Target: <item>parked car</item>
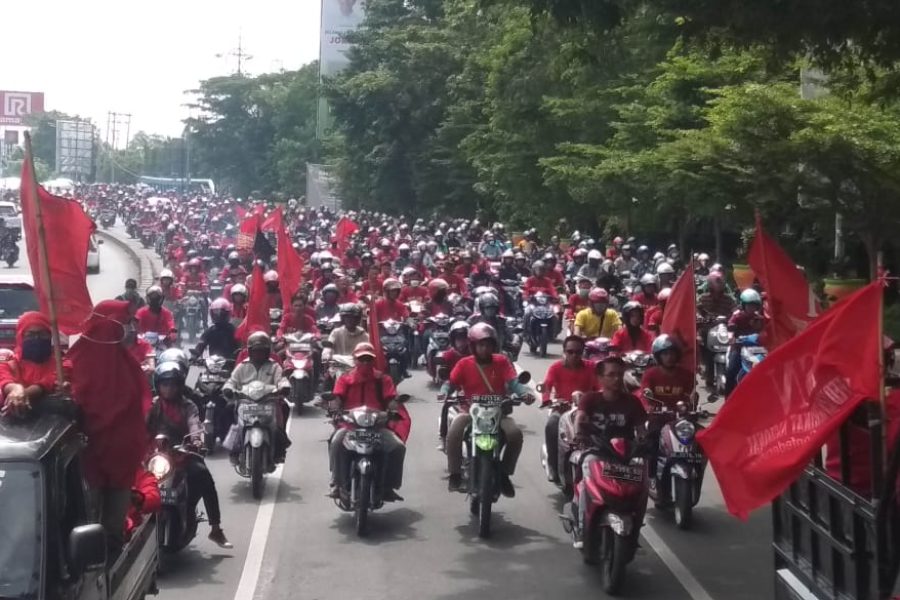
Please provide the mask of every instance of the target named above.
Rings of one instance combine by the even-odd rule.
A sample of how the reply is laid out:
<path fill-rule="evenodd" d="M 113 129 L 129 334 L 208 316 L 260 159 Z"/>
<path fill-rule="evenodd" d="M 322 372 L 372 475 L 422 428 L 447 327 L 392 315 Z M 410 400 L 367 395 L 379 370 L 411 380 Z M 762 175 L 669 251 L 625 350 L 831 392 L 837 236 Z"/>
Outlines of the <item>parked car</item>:
<path fill-rule="evenodd" d="M 0 275 L 0 348 L 14 349 L 15 345 L 16 328 L 19 319 L 22 314 L 29 311 L 40 311 L 38 300 L 34 290 L 33 278 L 29 275 L 19 274 Z M 63 350 L 68 348 L 68 337 L 61 334 L 60 339 Z"/>
<path fill-rule="evenodd" d="M 6 201 L 0 201 L 0 222 L 2 222 L 2 226 L 8 229 L 12 229 L 17 231 L 16 240 L 21 239 L 21 234 L 22 220 L 18 209 L 14 203 Z"/>

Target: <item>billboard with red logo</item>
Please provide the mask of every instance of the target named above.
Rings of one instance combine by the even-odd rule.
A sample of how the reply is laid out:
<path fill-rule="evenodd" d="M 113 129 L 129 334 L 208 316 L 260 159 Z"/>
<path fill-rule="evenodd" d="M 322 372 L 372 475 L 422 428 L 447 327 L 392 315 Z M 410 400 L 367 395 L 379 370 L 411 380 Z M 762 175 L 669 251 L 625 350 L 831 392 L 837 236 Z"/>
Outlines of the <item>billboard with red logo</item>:
<path fill-rule="evenodd" d="M 27 115 L 44 112 L 44 94 L 40 92 L 4 91 L 0 90 L 0 126 L 5 125 L 23 125 Z"/>

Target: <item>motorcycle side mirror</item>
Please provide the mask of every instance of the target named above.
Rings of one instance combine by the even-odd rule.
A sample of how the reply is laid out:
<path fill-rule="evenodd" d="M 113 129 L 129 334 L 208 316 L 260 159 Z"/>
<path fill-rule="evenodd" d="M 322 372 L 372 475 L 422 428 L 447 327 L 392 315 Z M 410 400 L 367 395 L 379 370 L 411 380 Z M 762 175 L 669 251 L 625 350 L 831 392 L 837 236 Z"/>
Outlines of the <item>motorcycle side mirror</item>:
<path fill-rule="evenodd" d="M 334 400 L 336 395 L 330 392 L 324 392 L 321 394 L 321 398 L 323 402 L 330 402 Z"/>
<path fill-rule="evenodd" d="M 536 391 L 540 393 L 541 393 L 544 391 L 544 387 L 543 383 L 538 383 L 536 386 Z"/>
<path fill-rule="evenodd" d="M 441 366 L 438 370 L 438 375 L 441 380 L 445 380 L 449 378 L 450 372 L 450 370 L 445 366 Z"/>
<path fill-rule="evenodd" d="M 519 383 L 524 384 L 528 384 L 531 380 L 531 376 L 530 372 L 526 371 L 523 371 L 519 374 L 517 379 Z"/>
<path fill-rule="evenodd" d="M 400 394 L 395 398 L 396 402 L 403 404 L 404 403 L 408 402 L 411 398 L 412 397 L 408 394 Z"/>

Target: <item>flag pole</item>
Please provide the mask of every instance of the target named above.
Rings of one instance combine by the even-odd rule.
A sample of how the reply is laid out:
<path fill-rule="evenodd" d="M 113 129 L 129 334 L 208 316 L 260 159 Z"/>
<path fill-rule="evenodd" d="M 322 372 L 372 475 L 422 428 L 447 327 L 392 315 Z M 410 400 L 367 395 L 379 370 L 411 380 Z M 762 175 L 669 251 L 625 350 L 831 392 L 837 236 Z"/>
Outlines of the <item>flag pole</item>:
<path fill-rule="evenodd" d="M 878 354 L 879 366 L 879 402 L 881 415 L 880 419 L 882 432 L 881 438 L 882 448 L 882 469 L 884 470 L 888 464 L 888 457 L 886 417 L 887 418 L 885 385 L 886 377 L 884 354 L 883 348 L 884 332 L 884 291 L 882 288 L 879 305 L 878 316 L 878 340 L 879 350 Z M 878 251 L 876 259 L 877 265 L 877 273 L 883 273 L 883 251 Z"/>
<path fill-rule="evenodd" d="M 42 205 L 38 193 L 38 186 L 33 158 L 32 145 L 30 133 L 26 131 L 24 135 L 26 158 L 30 171 L 30 176 L 27 182 L 21 182 L 27 186 L 34 201 L 35 216 L 37 225 L 37 241 L 39 269 L 41 274 L 42 286 L 47 295 L 48 309 L 57 383 L 58 388 L 62 388 L 64 381 L 62 355 L 57 315 L 51 278 L 46 248 L 46 236 L 42 211 Z M 20 189 L 20 204 L 21 202 L 21 187 Z"/>

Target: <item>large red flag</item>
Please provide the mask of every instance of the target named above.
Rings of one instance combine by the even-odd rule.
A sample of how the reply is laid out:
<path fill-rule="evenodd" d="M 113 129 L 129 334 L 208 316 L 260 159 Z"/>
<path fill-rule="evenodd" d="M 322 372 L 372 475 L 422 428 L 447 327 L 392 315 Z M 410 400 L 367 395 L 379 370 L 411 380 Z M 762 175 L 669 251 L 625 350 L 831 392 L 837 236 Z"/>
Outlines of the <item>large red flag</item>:
<path fill-rule="evenodd" d="M 368 330 L 370 341 L 375 351 L 376 357 L 376 369 L 386 373 L 388 366 L 381 344 L 379 332 L 379 327 L 374 307 L 369 307 L 369 325 Z"/>
<path fill-rule="evenodd" d="M 262 270 L 259 265 L 255 265 L 251 277 L 247 313 L 243 322 L 238 326 L 236 336 L 244 342 L 250 334 L 256 331 L 263 331 L 267 333 L 270 331 L 270 323 L 267 298 L 267 292 Z"/>
<path fill-rule="evenodd" d="M 48 316 L 50 301 L 48 283 L 44 279 L 40 261 L 38 227 L 36 211 L 38 201 L 41 208 L 45 236 L 46 256 L 59 329 L 66 334 L 79 333 L 84 322 L 91 314 L 93 305 L 87 285 L 87 256 L 90 237 L 96 227 L 78 202 L 55 196 L 37 184 L 34 178 L 31 157 L 27 155 L 22 166 L 20 196 L 24 234 L 28 258 L 41 311 Z M 37 197 L 33 196 L 36 188 Z"/>
<path fill-rule="evenodd" d="M 286 311 L 289 310 L 292 297 L 300 288 L 302 281 L 303 260 L 295 250 L 284 226 L 282 208 L 278 207 L 269 217 L 277 237 L 277 270 L 279 277 L 279 286 L 282 298 L 282 305 Z"/>
<path fill-rule="evenodd" d="M 335 227 L 335 231 L 334 240 L 337 246 L 336 250 L 339 257 L 343 258 L 345 252 L 349 245 L 349 239 L 352 234 L 359 231 L 359 227 L 355 222 L 344 216 L 339 219 Z"/>
<path fill-rule="evenodd" d="M 666 333 L 678 340 L 683 350 L 681 366 L 695 374 L 697 369 L 696 358 L 696 342 L 697 338 L 696 315 L 696 295 L 693 265 L 689 265 L 676 282 L 666 303 L 660 328 L 661 333 Z"/>
<path fill-rule="evenodd" d="M 819 305 L 803 273 L 778 243 L 765 232 L 758 214 L 756 224 L 756 233 L 748 255 L 748 262 L 766 293 L 769 317 L 766 342 L 770 349 L 776 348 L 790 339 L 807 327 L 819 312 Z"/>
<path fill-rule="evenodd" d="M 261 217 L 258 213 L 254 212 L 240 221 L 236 247 L 240 251 L 249 251 L 253 249 L 256 238 L 256 235 L 259 230 L 261 221 Z"/>
<path fill-rule="evenodd" d="M 774 351 L 753 369 L 737 387 L 708 429 L 698 433 L 697 438 L 709 458 L 730 512 L 743 519 L 753 510 L 772 500 L 797 478 L 807 463 L 864 398 L 878 398 L 881 381 L 879 354 L 881 350 L 878 321 L 882 306 L 882 283 L 875 282 L 838 304 L 815 321 L 806 329 Z"/>

